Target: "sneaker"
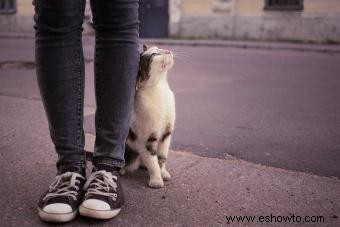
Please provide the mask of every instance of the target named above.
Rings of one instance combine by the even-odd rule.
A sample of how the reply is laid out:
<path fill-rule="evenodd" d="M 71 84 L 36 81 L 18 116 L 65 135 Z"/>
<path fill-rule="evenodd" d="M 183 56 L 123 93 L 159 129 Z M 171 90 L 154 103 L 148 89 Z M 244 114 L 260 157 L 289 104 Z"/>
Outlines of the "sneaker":
<path fill-rule="evenodd" d="M 86 191 L 83 201 L 79 208 L 80 215 L 93 218 L 100 219 L 109 219 L 115 217 L 120 212 L 121 208 L 124 203 L 124 197 L 122 189 L 120 182 L 118 171 L 112 171 L 108 169 L 98 169 L 98 170 L 94 168 L 90 177 L 87 181 L 84 187 L 84 191 Z"/>
<path fill-rule="evenodd" d="M 43 221 L 54 222 L 66 222 L 70 221 L 76 217 L 79 205 L 83 196 L 81 195 L 83 186 L 86 180 L 85 174 L 81 174 L 76 172 L 66 172 L 61 174 L 57 175 L 54 181 L 49 187 L 49 188 L 41 197 L 38 204 L 38 210 L 39 216 Z"/>

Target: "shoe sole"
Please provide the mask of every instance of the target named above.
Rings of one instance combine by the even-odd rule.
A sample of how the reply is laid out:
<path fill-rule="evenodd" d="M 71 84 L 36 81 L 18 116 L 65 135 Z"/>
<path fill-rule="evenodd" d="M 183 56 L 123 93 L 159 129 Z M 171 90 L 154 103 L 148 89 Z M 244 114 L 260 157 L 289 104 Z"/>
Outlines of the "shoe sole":
<path fill-rule="evenodd" d="M 79 206 L 79 211 L 80 215 L 87 217 L 98 219 L 110 219 L 118 215 L 121 209 L 109 210 L 96 210 L 88 208 L 83 206 Z"/>
<path fill-rule="evenodd" d="M 75 212 L 67 213 L 60 213 L 62 214 L 56 213 L 49 213 L 44 211 L 39 208 L 38 209 L 38 213 L 41 220 L 49 222 L 68 222 L 74 219 L 77 215 L 77 210 L 73 211 Z"/>

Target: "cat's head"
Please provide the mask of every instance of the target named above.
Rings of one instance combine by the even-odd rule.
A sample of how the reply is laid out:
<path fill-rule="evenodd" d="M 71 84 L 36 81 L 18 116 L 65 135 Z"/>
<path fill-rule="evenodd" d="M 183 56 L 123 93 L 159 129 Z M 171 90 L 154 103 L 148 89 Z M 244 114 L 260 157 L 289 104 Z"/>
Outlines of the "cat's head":
<path fill-rule="evenodd" d="M 166 72 L 174 65 L 173 55 L 170 50 L 161 49 L 155 46 L 147 47 L 144 43 L 143 47 L 143 51 L 140 56 L 140 62 L 138 75 L 138 79 L 137 88 L 147 84 L 152 84 L 156 83 L 168 74 Z"/>

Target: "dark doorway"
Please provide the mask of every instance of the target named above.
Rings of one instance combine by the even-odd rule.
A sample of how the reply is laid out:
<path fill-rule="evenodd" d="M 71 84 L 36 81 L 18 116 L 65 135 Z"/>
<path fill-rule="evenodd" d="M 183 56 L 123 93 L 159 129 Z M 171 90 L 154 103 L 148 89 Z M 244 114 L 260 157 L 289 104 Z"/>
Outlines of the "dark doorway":
<path fill-rule="evenodd" d="M 139 9 L 140 31 L 140 38 L 163 38 L 168 37 L 169 31 L 169 0 L 139 0 Z"/>
<path fill-rule="evenodd" d="M 0 14 L 12 14 L 16 13 L 16 0 L 0 0 Z"/>
<path fill-rule="evenodd" d="M 303 10 L 303 0 L 266 0 L 265 3 L 265 10 Z"/>

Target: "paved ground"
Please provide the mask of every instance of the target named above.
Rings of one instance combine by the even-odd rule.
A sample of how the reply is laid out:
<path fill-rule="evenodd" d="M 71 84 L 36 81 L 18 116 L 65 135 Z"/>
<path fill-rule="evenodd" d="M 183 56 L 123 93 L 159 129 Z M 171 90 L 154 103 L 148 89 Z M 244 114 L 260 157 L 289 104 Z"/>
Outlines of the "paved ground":
<path fill-rule="evenodd" d="M 176 94 L 178 119 L 172 154 L 168 165 L 174 178 L 163 189 L 157 190 L 146 188 L 147 176 L 144 170 L 124 179 L 127 202 L 120 216 L 110 221 L 100 222 L 79 217 L 68 226 L 92 225 L 97 226 L 204 226 L 208 225 L 223 226 L 228 224 L 227 215 L 247 215 L 254 216 L 267 215 L 324 216 L 324 223 L 302 223 L 307 226 L 340 226 L 340 180 L 331 176 L 340 176 L 339 147 L 340 77 L 339 54 L 332 52 L 248 49 L 227 47 L 181 46 L 169 46 L 178 54 L 176 66 L 169 76 L 170 82 Z M 11 60 L 24 63 L 22 69 L 12 69 L 8 62 L 0 71 L 0 171 L 3 175 L 0 179 L 0 210 L 1 214 L 0 226 L 46 226 L 36 216 L 36 202 L 39 196 L 51 182 L 55 172 L 55 155 L 49 138 L 46 120 L 37 89 L 33 66 L 28 63 L 33 62 L 33 39 L 0 39 L 0 62 Z M 86 89 L 86 128 L 87 149 L 91 149 L 94 142 L 92 116 L 94 109 L 92 67 L 92 38 L 86 38 L 85 47 L 87 80 Z M 281 223 L 282 226 L 300 226 L 301 223 Z M 252 226 L 264 226 L 260 222 L 246 223 Z M 228 222 L 233 226 L 237 223 Z"/>

